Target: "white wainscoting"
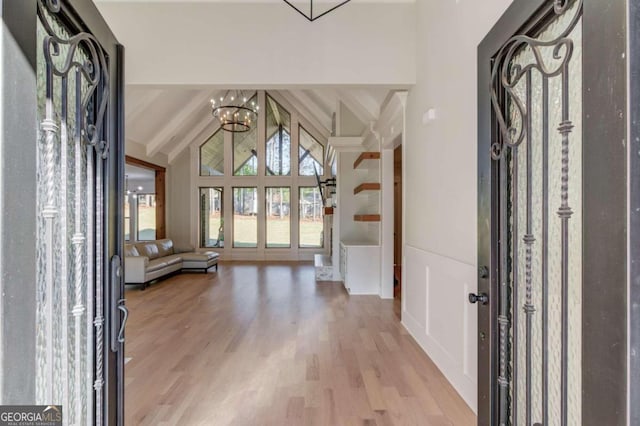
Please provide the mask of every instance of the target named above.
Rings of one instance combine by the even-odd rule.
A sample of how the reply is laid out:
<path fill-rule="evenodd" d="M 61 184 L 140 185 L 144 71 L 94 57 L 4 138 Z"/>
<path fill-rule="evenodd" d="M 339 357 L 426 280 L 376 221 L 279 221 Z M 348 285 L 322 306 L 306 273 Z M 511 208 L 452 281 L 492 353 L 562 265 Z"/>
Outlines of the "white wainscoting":
<path fill-rule="evenodd" d="M 421 346 L 475 413 L 477 406 L 477 307 L 468 303 L 467 296 L 469 292 L 475 292 L 477 284 L 476 267 L 456 260 L 409 246 L 405 246 L 405 268 L 403 284 L 403 301 L 402 324 Z"/>

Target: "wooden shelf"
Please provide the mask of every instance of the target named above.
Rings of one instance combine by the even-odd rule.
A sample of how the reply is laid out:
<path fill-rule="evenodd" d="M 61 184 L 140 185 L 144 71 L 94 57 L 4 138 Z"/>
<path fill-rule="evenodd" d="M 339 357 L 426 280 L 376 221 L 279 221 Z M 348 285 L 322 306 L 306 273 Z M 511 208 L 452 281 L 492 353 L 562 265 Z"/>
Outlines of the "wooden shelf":
<path fill-rule="evenodd" d="M 380 222 L 381 218 L 382 217 L 378 214 L 356 214 L 358 215 L 354 215 L 354 221 L 361 222 Z"/>
<path fill-rule="evenodd" d="M 354 189 L 354 195 L 360 193 L 364 191 L 378 191 L 382 188 L 381 187 L 380 183 L 375 183 L 372 182 L 368 183 L 363 183 L 358 186 Z"/>
<path fill-rule="evenodd" d="M 354 163 L 354 169 L 358 168 L 358 167 L 363 161 L 368 160 L 379 160 L 380 158 L 380 152 L 362 152 L 359 157 L 358 157 Z"/>
<path fill-rule="evenodd" d="M 324 207 L 324 215 L 333 215 L 334 213 L 334 208 L 332 207 Z"/>

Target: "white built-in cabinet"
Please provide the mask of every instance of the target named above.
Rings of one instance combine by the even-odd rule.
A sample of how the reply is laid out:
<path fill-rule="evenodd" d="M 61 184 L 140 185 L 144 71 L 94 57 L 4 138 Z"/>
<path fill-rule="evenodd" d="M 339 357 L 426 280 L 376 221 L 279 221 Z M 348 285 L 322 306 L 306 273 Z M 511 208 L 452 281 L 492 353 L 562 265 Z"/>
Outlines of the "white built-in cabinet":
<path fill-rule="evenodd" d="M 344 285 L 348 293 L 352 295 L 367 295 L 380 293 L 380 246 L 367 244 L 355 243 L 346 241 L 340 243 L 340 272 L 343 278 Z"/>

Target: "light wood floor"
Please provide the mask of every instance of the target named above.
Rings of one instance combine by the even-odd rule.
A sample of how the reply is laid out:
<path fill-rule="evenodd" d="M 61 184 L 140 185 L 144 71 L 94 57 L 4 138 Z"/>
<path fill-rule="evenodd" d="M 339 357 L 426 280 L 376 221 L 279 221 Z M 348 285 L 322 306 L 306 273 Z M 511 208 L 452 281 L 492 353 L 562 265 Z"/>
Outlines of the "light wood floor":
<path fill-rule="evenodd" d="M 130 315 L 126 331 L 126 356 L 132 358 L 126 365 L 126 425 L 438 425 L 475 425 L 475 416 L 400 324 L 393 302 L 370 296 L 349 297 L 339 283 L 315 283 L 312 264 L 276 264 L 226 263 L 206 274 L 185 273 L 160 282 L 143 291 L 130 287 L 126 293 Z"/>

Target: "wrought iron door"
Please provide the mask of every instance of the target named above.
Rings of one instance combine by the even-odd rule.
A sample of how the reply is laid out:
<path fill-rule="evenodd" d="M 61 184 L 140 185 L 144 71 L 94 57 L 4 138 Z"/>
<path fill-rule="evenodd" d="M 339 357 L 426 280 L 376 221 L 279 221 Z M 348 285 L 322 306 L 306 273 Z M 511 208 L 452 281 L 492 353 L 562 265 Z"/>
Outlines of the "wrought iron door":
<path fill-rule="evenodd" d="M 491 271 L 482 274 L 493 281 L 491 300 L 487 294 L 471 295 L 471 302 L 491 303 L 491 320 L 493 333 L 487 344 L 492 358 L 491 386 L 492 424 L 507 425 L 581 425 L 582 329 L 582 141 L 582 24 L 583 0 L 554 0 L 536 12 L 518 34 L 508 39 L 492 59 L 490 87 L 493 138 L 490 149 L 481 150 L 479 155 L 490 157 L 492 165 L 491 242 Z"/>
<path fill-rule="evenodd" d="M 37 199 L 36 256 L 36 403 L 62 405 L 64 424 L 122 424 L 123 334 L 126 311 L 122 298 L 122 269 L 119 258 L 122 230 L 118 220 L 122 189 L 121 109 L 118 105 L 121 82 L 118 70 L 121 58 L 110 38 L 105 36 L 104 23 L 90 2 L 68 2 L 53 0 L 37 0 L 37 114 L 39 126 L 36 166 Z M 91 29 L 97 29 L 103 40 L 93 34 Z"/>

